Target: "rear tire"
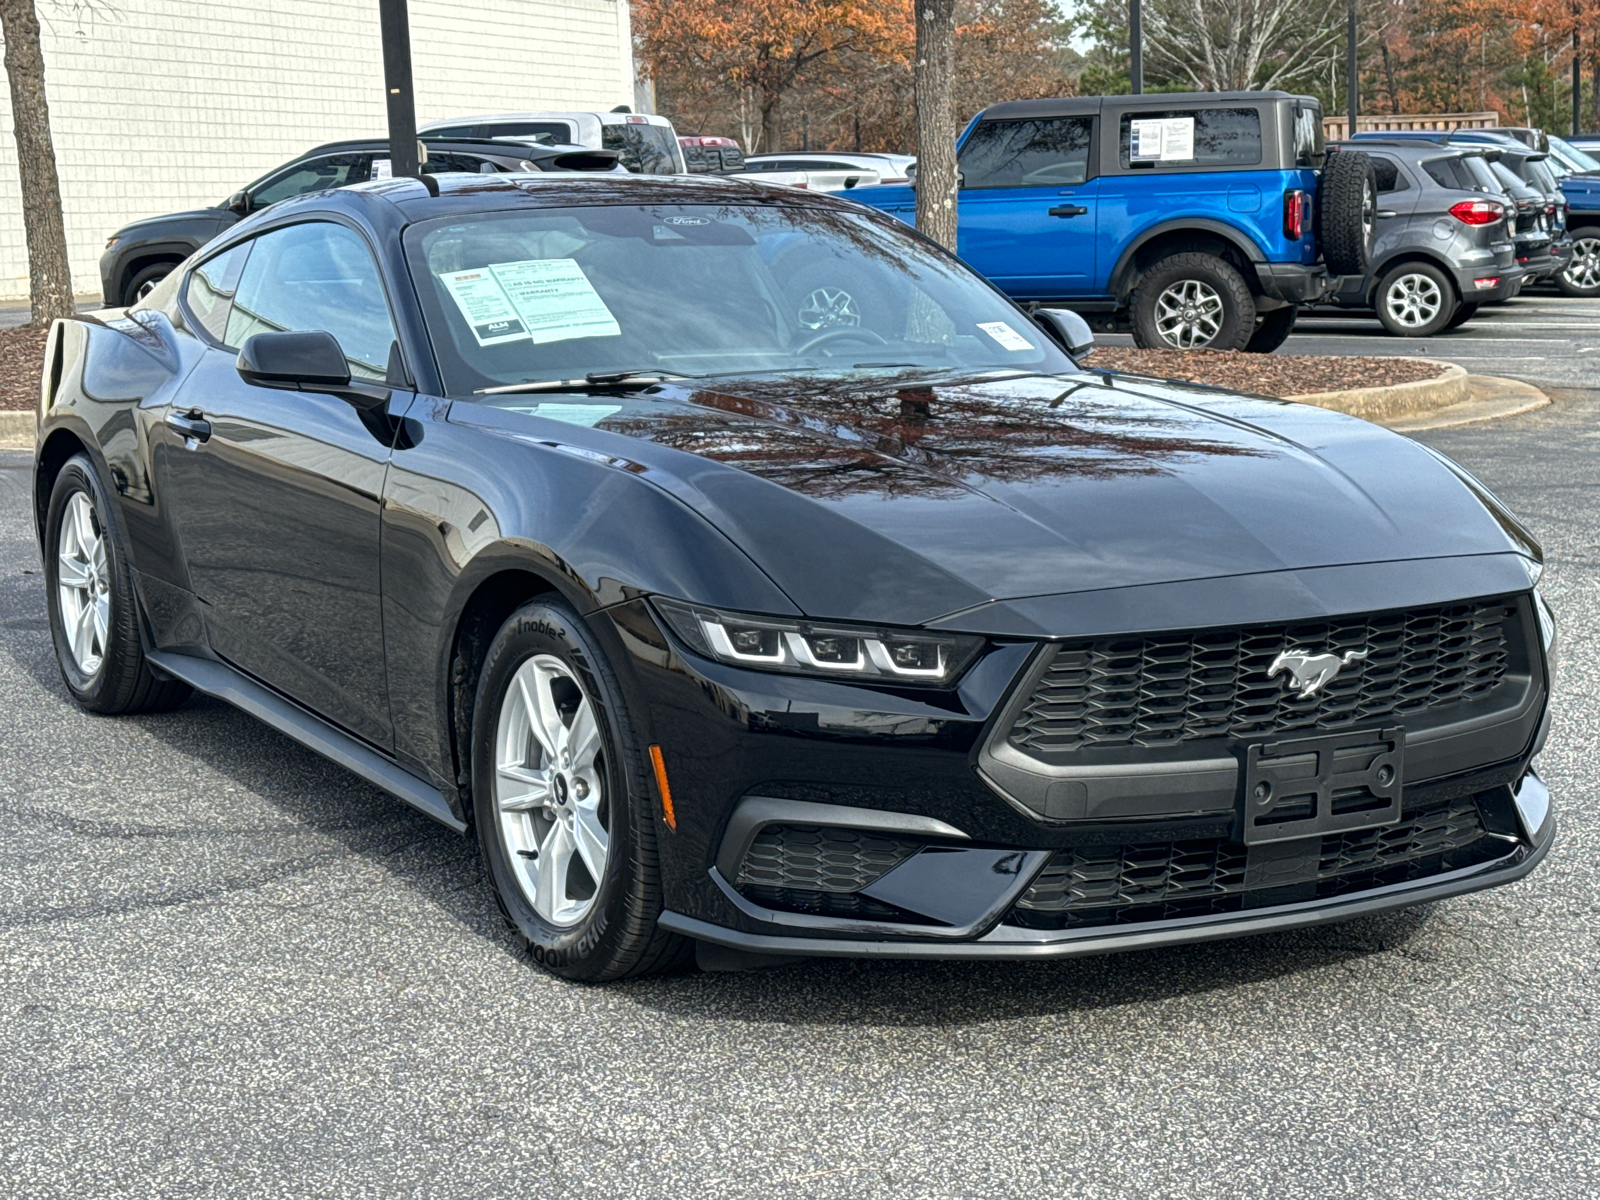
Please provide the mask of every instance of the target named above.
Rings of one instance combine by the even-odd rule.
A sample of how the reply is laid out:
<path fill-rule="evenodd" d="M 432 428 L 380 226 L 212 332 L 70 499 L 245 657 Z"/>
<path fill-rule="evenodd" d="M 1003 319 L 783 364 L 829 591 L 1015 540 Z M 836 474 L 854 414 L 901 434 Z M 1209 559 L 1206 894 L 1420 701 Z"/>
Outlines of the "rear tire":
<path fill-rule="evenodd" d="M 1454 314 L 1444 326 L 1445 331 L 1457 328 L 1464 324 L 1476 314 L 1482 305 L 1477 302 L 1464 302 L 1459 304 Z"/>
<path fill-rule="evenodd" d="M 169 710 L 181 704 L 192 692 L 186 683 L 156 675 L 145 658 L 140 636 L 138 606 L 130 569 L 109 498 L 86 454 L 77 454 L 63 466 L 52 487 L 45 524 L 44 559 L 49 624 L 62 678 L 75 702 L 85 710 L 110 716 Z"/>
<path fill-rule="evenodd" d="M 1565 269 L 1553 277 L 1556 285 L 1563 294 L 1576 297 L 1591 297 L 1600 296 L 1600 227 L 1584 227 L 1573 232 L 1573 258 Z"/>
<path fill-rule="evenodd" d="M 658 928 L 663 899 L 653 802 L 641 744 L 632 727 L 617 680 L 600 647 L 578 615 L 559 598 L 541 597 L 524 604 L 506 620 L 489 648 L 478 683 L 472 721 L 473 809 L 478 840 L 495 898 L 527 954 L 547 970 L 568 979 L 597 982 L 660 971 L 686 962 L 693 948 L 687 940 Z"/>
<path fill-rule="evenodd" d="M 1395 267 L 1385 274 L 1374 293 L 1374 304 L 1379 320 L 1390 333 L 1405 337 L 1428 337 L 1444 329 L 1455 313 L 1458 301 L 1453 284 L 1440 268 L 1425 262 L 1408 262 Z"/>
<path fill-rule="evenodd" d="M 1295 304 L 1260 315 L 1254 332 L 1245 347 L 1246 352 L 1259 353 L 1271 353 L 1283 344 L 1294 328 L 1299 309 Z"/>
<path fill-rule="evenodd" d="M 1369 156 L 1361 152 L 1341 150 L 1328 156 L 1322 171 L 1317 196 L 1316 220 L 1324 260 L 1331 275 L 1365 275 L 1370 269 L 1375 232 L 1377 184 L 1375 170 Z"/>
<path fill-rule="evenodd" d="M 1231 264 L 1211 254 L 1182 252 L 1156 262 L 1144 275 L 1130 303 L 1133 338 L 1140 348 L 1243 350 L 1257 329 L 1254 299 L 1242 276 Z"/>

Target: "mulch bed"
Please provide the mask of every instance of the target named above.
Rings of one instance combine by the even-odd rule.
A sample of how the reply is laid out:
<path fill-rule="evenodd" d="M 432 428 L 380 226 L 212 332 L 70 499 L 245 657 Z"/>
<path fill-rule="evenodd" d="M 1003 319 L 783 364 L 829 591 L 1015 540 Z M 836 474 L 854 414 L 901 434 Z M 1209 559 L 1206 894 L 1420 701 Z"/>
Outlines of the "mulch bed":
<path fill-rule="evenodd" d="M 40 386 L 43 357 L 48 330 L 48 326 L 24 326 L 0 331 L 0 411 L 32 411 L 40 404 Z"/>
<path fill-rule="evenodd" d="M 1406 383 L 1434 378 L 1441 372 L 1435 363 L 1395 357 L 1347 357 L 1268 354 L 1207 350 L 1159 350 L 1096 346 L 1084 363 L 1091 369 L 1123 372 L 1211 385 L 1237 391 L 1279 397 Z"/>

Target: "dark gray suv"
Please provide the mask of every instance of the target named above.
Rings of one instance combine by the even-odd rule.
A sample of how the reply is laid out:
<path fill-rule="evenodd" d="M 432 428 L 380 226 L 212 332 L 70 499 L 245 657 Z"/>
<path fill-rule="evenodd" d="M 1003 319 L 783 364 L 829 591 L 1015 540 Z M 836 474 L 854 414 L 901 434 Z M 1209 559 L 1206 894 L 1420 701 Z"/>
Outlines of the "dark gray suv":
<path fill-rule="evenodd" d="M 1367 274 L 1342 277 L 1328 301 L 1343 308 L 1373 308 L 1388 331 L 1401 336 L 1425 337 L 1459 325 L 1472 316 L 1483 303 L 1507 299 L 1519 292 L 1527 272 L 1515 263 L 1515 211 L 1488 164 L 1476 149 L 1400 140 L 1391 143 L 1362 139 L 1357 145 L 1372 158 L 1378 181 L 1378 214 L 1371 268 Z"/>

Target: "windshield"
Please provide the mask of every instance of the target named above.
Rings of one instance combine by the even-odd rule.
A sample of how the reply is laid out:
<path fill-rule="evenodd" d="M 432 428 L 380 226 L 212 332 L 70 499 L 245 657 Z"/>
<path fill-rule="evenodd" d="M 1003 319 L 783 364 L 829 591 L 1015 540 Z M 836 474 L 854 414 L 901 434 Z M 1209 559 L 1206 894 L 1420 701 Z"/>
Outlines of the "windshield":
<path fill-rule="evenodd" d="M 1009 368 L 1065 374 L 1077 369 L 1024 314 L 966 267 L 880 216 L 779 206 L 614 206 L 496 212 L 437 220 L 407 229 L 404 243 L 448 396 L 465 396 L 481 389 L 533 381 L 580 379 L 592 372 L 657 372 L 688 376 L 806 373 L 809 378 L 966 373 Z"/>
<path fill-rule="evenodd" d="M 1554 135 L 1548 137 L 1551 156 L 1556 159 L 1571 172 L 1576 172 L 1600 170 L 1600 160 Z"/>

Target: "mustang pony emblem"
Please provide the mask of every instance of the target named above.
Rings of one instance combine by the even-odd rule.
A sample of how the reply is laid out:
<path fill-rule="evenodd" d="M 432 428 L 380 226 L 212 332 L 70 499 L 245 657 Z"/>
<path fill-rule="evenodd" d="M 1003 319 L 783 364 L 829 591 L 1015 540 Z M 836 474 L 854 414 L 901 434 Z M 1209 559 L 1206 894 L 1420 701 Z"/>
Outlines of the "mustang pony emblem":
<path fill-rule="evenodd" d="M 1293 685 L 1299 689 L 1296 699 L 1311 698 L 1336 677 L 1342 668 L 1354 662 L 1366 660 L 1368 652 L 1351 650 L 1340 656 L 1332 653 L 1312 654 L 1294 651 L 1281 652 L 1275 659 L 1268 670 L 1268 678 L 1274 678 L 1287 669 Z"/>

